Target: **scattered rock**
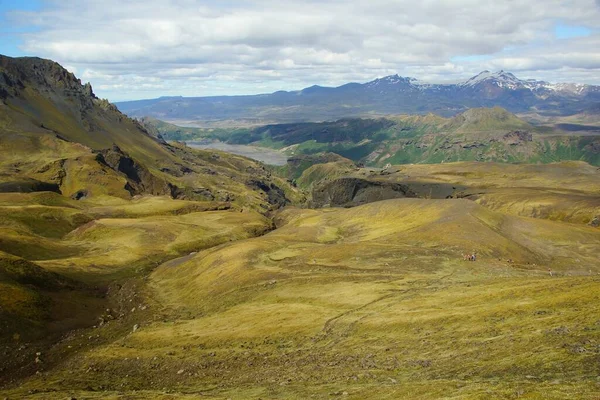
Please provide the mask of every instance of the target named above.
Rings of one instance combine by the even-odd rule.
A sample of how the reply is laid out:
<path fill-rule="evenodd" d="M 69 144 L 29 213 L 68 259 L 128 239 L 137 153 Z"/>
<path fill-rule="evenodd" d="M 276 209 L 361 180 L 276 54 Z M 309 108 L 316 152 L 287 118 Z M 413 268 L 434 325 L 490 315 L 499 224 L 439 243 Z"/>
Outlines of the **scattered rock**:
<path fill-rule="evenodd" d="M 136 323 L 133 327 L 133 328 L 132 332 L 134 333 L 139 329 L 139 325 L 137 324 Z"/>
<path fill-rule="evenodd" d="M 561 327 L 556 327 L 546 332 L 550 334 L 560 335 L 564 335 L 569 334 L 570 330 L 565 326 L 559 326 Z"/>
<path fill-rule="evenodd" d="M 74 200 L 82 200 L 86 199 L 89 195 L 89 192 L 86 190 L 78 190 L 78 191 L 71 195 L 70 198 Z"/>
<path fill-rule="evenodd" d="M 518 145 L 524 142 L 530 142 L 534 139 L 531 133 L 527 131 L 516 130 L 508 133 L 503 136 L 502 140 L 507 144 L 513 146 Z"/>

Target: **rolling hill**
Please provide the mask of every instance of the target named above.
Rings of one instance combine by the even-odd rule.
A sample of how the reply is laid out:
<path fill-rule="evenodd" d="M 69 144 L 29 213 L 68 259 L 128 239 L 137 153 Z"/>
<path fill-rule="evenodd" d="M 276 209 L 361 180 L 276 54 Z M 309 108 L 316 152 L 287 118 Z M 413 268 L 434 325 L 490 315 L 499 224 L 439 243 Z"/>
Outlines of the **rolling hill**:
<path fill-rule="evenodd" d="M 347 209 L 314 210 L 286 209 L 276 217 L 277 229 L 261 237 L 229 243 L 161 265 L 150 274 L 146 285 L 135 289 L 125 323 L 129 329 L 117 336 L 112 322 L 93 331 L 93 342 L 23 385 L 5 392 L 9 396 L 20 396 L 28 391 L 39 396 L 171 398 L 306 398 L 441 398 L 453 395 L 469 399 L 491 396 L 512 397 L 516 391 L 536 399 L 595 398 L 597 390 L 598 290 L 597 250 L 600 245 L 600 232 L 596 227 L 505 215 L 464 199 L 445 200 L 395 199 Z M 477 251 L 478 262 L 463 261 L 462 253 Z M 66 343 L 49 352 L 48 359 L 65 351 Z M 72 346 L 84 341 L 75 337 L 67 342 Z"/>

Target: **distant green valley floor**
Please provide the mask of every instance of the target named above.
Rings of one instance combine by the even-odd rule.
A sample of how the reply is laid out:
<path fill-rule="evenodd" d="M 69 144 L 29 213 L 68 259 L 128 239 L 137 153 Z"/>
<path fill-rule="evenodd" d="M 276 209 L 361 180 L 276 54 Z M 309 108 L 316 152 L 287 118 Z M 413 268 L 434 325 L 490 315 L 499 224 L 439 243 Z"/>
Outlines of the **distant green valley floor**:
<path fill-rule="evenodd" d="M 159 133 L 167 140 L 191 140 L 200 139 L 221 141 L 231 144 L 248 144 L 282 150 L 288 155 L 295 156 L 325 152 L 332 152 L 366 165 L 381 166 L 388 164 L 437 163 L 459 161 L 492 161 L 512 163 L 546 163 L 567 160 L 581 160 L 600 166 L 600 121 L 592 120 L 586 125 L 560 123 L 554 127 L 546 120 L 549 125 L 532 125 L 501 108 L 491 109 L 471 109 L 453 118 L 443 118 L 432 114 L 426 115 L 391 116 L 377 119 L 345 119 L 334 122 L 282 124 L 250 128 L 184 128 L 153 119 L 142 119 L 142 123 Z M 564 121 L 580 122 L 574 116 Z"/>

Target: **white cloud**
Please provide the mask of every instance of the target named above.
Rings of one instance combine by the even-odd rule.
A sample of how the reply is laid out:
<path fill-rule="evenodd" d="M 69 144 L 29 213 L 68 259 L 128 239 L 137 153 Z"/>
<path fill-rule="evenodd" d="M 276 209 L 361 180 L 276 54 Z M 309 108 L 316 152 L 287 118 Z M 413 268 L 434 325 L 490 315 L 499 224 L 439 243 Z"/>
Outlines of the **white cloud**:
<path fill-rule="evenodd" d="M 82 79 L 91 81 L 99 95 L 115 100 L 171 95 L 198 95 L 252 93 L 282 89 L 297 89 L 314 84 L 336 85 L 351 81 L 363 81 L 392 73 L 398 73 L 432 81 L 454 81 L 466 78 L 486 68 L 514 70 L 519 76 L 536 77 L 558 81 L 577 80 L 600 84 L 600 33 L 597 29 L 590 37 L 559 40 L 554 37 L 554 25 L 559 21 L 574 26 L 596 27 L 600 16 L 599 0 L 515 0 L 511 1 L 447 0 L 370 0 L 275 1 L 271 0 L 233 0 L 229 1 L 161 0 L 81 0 L 76 3 L 51 0 L 43 11 L 19 13 L 20 18 L 38 26 L 40 31 L 24 36 L 24 49 L 29 53 L 53 59 L 81 73 Z M 485 61 L 456 61 L 462 56 L 490 55 Z"/>

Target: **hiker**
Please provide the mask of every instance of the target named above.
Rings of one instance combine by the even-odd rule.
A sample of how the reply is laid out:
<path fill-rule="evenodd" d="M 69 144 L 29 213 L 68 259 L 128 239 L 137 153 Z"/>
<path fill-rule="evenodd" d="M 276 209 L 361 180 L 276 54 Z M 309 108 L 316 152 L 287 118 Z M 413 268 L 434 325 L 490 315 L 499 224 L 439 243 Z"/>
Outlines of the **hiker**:
<path fill-rule="evenodd" d="M 553 277 L 553 273 L 549 267 L 548 269 L 549 274 L 552 278 Z"/>

